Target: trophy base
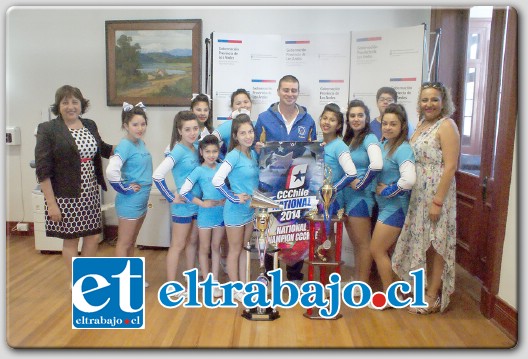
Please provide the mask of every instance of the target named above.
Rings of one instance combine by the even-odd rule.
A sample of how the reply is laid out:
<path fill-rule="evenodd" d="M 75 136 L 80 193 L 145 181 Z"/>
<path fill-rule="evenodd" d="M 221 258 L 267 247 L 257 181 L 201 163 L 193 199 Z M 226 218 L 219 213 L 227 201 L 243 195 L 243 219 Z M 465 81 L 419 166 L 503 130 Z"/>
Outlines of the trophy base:
<path fill-rule="evenodd" d="M 319 314 L 319 310 L 318 308 L 314 308 L 310 310 L 309 310 L 303 314 L 303 316 L 309 319 L 318 320 L 336 320 L 342 318 L 342 314 L 338 314 L 332 318 L 325 318 L 320 316 Z"/>
<path fill-rule="evenodd" d="M 249 320 L 256 321 L 271 321 L 280 318 L 279 312 L 269 307 L 265 309 L 264 313 L 258 313 L 256 308 L 249 309 L 245 309 L 242 314 L 241 316 Z"/>

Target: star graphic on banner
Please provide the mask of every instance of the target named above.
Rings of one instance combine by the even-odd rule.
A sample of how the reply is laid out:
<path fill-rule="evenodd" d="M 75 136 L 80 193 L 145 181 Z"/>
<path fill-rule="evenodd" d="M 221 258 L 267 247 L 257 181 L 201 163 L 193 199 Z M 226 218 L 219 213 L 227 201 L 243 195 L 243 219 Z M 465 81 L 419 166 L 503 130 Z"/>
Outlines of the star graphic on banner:
<path fill-rule="evenodd" d="M 298 173 L 294 175 L 295 179 L 295 181 L 302 181 L 302 177 L 306 175 L 306 173 L 302 173 L 299 169 L 299 172 Z"/>
<path fill-rule="evenodd" d="M 281 146 L 283 145 L 279 145 L 278 150 L 279 152 L 283 152 L 284 150 L 285 149 Z"/>

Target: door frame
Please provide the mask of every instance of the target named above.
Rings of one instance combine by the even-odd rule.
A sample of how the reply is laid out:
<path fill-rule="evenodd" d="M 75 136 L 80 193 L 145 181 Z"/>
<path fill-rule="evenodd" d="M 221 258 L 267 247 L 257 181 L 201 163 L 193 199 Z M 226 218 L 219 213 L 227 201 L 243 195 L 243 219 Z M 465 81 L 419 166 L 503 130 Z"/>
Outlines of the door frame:
<path fill-rule="evenodd" d="M 517 89 L 518 85 L 517 56 L 518 52 L 517 39 L 518 24 L 516 11 L 510 7 L 494 7 L 490 41 L 486 109 L 486 116 L 497 116 L 496 121 L 491 121 L 495 127 L 490 130 L 485 128 L 484 136 L 497 136 L 497 144 L 509 144 L 496 146 L 496 157 L 502 160 L 494 162 L 494 173 L 501 173 L 488 184 L 488 202 L 490 206 L 490 218 L 495 220 L 490 228 L 486 239 L 485 252 L 487 271 L 482 284 L 480 306 L 481 313 L 488 318 L 493 317 L 498 302 L 497 298 L 503 254 L 511 179 L 515 136 L 517 119 Z M 463 99 L 465 72 L 465 56 L 452 56 L 445 52 L 441 55 L 438 72 L 443 83 L 452 89 L 453 100 L 459 105 Z M 454 45 L 459 52 L 465 54 L 466 42 L 456 41 L 463 36 L 467 28 L 468 8 L 455 9 L 431 8 L 431 28 L 457 28 L 457 38 L 446 42 Z M 504 46 L 504 62 L 501 66 L 503 48 Z M 453 118 L 461 118 L 460 114 L 455 113 Z M 497 95 L 502 90 L 500 103 Z M 497 117 L 499 106 L 501 110 Z M 458 121 L 459 129 L 462 124 Z"/>
<path fill-rule="evenodd" d="M 516 11 L 510 8 L 494 9 L 491 32 L 490 51 L 490 63 L 488 74 L 491 78 L 493 72 L 497 73 L 497 69 L 501 69 L 501 76 L 495 81 L 488 81 L 488 96 L 486 104 L 486 115 L 497 116 L 496 126 L 489 136 L 497 134 L 496 144 L 512 144 L 502 146 L 496 145 L 496 158 L 502 159 L 494 163 L 494 173 L 501 174 L 495 177 L 488 185 L 488 195 L 492 209 L 490 218 L 494 218 L 494 225 L 490 226 L 486 240 L 486 262 L 488 266 L 481 291 L 481 298 L 480 309 L 484 316 L 490 318 L 494 316 L 500 282 L 500 278 L 507 219 L 514 152 L 514 148 L 518 111 L 518 46 L 517 42 L 518 24 Z M 504 60 L 501 67 L 501 55 L 504 51 Z M 497 95 L 501 91 L 500 102 Z M 500 107 L 500 114 L 496 115 Z"/>

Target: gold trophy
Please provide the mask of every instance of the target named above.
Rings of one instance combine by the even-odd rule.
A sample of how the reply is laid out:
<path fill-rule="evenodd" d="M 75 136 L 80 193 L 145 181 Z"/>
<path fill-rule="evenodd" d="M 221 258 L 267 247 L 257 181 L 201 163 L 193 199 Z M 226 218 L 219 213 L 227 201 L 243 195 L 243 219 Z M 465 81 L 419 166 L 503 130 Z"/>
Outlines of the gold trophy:
<path fill-rule="evenodd" d="M 326 262 L 327 260 L 326 256 L 322 252 L 323 248 L 326 251 L 330 249 L 331 247 L 330 235 L 331 217 L 329 213 L 330 206 L 331 206 L 335 199 L 336 191 L 332 183 L 332 171 L 330 167 L 325 165 L 325 173 L 322 186 L 320 190 L 321 200 L 322 198 L 324 220 L 326 232 L 327 239 L 317 248 L 316 252 L 317 256 L 322 260 L 320 261 Z"/>
<path fill-rule="evenodd" d="M 261 271 L 264 267 L 264 256 L 266 252 L 267 246 L 267 232 L 269 227 L 270 219 L 270 215 L 267 208 L 257 207 L 255 209 L 255 227 L 259 233 L 256 246 L 258 250 L 260 266 Z"/>
<path fill-rule="evenodd" d="M 255 191 L 250 202 L 250 207 L 255 209 L 255 227 L 258 231 L 258 237 L 255 244 L 256 249 L 258 253 L 260 273 L 256 280 L 268 287 L 269 281 L 265 274 L 265 256 L 268 251 L 268 231 L 270 223 L 270 209 L 280 210 L 284 206 L 269 198 L 259 191 Z M 279 313 L 274 308 L 257 306 L 256 308 L 250 309 L 245 309 L 241 315 L 248 320 L 269 321 L 279 318 Z M 252 247 L 249 241 L 244 248 L 246 251 L 246 277 L 248 281 L 250 277 L 250 254 Z M 276 269 L 277 263 L 277 250 L 275 248 L 274 269 Z"/>

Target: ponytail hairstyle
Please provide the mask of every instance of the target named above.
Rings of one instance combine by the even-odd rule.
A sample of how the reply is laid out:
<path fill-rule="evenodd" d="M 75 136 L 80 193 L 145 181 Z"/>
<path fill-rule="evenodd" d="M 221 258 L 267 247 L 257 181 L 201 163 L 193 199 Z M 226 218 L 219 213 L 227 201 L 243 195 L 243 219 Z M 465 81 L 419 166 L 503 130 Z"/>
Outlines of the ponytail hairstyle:
<path fill-rule="evenodd" d="M 240 144 L 236 138 L 239 129 L 242 124 L 246 124 L 246 123 L 250 124 L 254 131 L 254 126 L 252 122 L 250 117 L 246 114 L 240 114 L 233 119 L 230 138 L 230 143 L 229 147 L 228 152 L 232 150 Z"/>
<path fill-rule="evenodd" d="M 399 136 L 395 140 L 386 156 L 391 157 L 396 150 L 403 142 L 407 140 L 408 136 L 408 120 L 406 111 L 402 104 L 391 103 L 393 104 L 388 105 L 381 119 L 382 123 L 384 118 L 386 114 L 395 114 L 400 121 L 401 126 L 401 130 Z"/>
<path fill-rule="evenodd" d="M 183 128 L 183 123 L 189 121 L 193 120 L 198 122 L 197 116 L 193 112 L 188 110 L 184 110 L 177 113 L 174 118 L 173 122 L 173 126 L 170 144 L 170 150 L 172 150 L 174 146 L 177 142 L 181 141 L 181 135 L 179 131 Z"/>
<path fill-rule="evenodd" d="M 355 99 L 357 100 L 353 100 L 349 103 L 345 118 L 346 128 L 343 140 L 347 145 L 353 149 L 358 148 L 360 144 L 362 144 L 365 138 L 370 132 L 370 113 L 369 109 L 363 101 Z M 365 126 L 356 137 L 352 128 L 349 123 L 349 114 L 352 108 L 359 107 L 363 109 L 365 116 Z"/>
<path fill-rule="evenodd" d="M 217 146 L 217 147 L 220 152 L 220 145 L 219 140 L 215 135 L 209 134 L 211 135 L 206 135 L 199 143 L 198 148 L 199 146 L 199 162 L 202 164 L 205 160 L 201 152 L 209 145 L 213 145 Z"/>
<path fill-rule="evenodd" d="M 339 106 L 337 104 L 333 103 L 328 103 L 324 108 L 320 117 L 321 118 L 325 112 L 331 112 L 335 114 L 337 119 L 338 125 L 336 129 L 336 136 L 338 137 L 342 137 L 343 135 L 344 121 L 344 117 Z"/>
<path fill-rule="evenodd" d="M 209 110 L 208 118 L 204 124 L 210 133 L 212 133 L 214 129 L 213 126 L 212 114 L 211 105 L 210 99 L 208 95 L 200 93 L 196 95 L 191 99 L 191 103 L 190 108 L 192 111 L 195 105 L 196 106 L 198 103 L 203 102 L 207 103 Z"/>

